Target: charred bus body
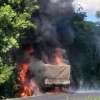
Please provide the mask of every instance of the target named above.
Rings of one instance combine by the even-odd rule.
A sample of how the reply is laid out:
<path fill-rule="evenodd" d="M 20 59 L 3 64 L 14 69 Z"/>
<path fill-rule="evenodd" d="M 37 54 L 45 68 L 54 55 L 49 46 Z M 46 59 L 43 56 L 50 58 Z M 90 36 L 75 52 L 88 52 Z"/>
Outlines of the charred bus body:
<path fill-rule="evenodd" d="M 22 48 L 23 54 L 21 55 L 23 55 L 19 61 L 21 63 L 17 63 L 18 74 L 18 78 L 19 86 L 20 86 L 18 96 L 31 96 L 33 94 L 37 94 L 41 92 L 63 92 L 65 91 L 63 90 L 68 88 L 66 87 L 70 85 L 70 64 L 65 62 L 69 62 L 68 61 L 64 59 L 61 48 L 55 48 L 54 52 L 51 52 L 51 57 L 48 57 L 46 54 L 45 57 L 41 57 L 41 59 L 39 59 L 35 51 L 34 49 L 33 51 L 33 47 L 27 46 L 28 48 L 24 50 Z"/>

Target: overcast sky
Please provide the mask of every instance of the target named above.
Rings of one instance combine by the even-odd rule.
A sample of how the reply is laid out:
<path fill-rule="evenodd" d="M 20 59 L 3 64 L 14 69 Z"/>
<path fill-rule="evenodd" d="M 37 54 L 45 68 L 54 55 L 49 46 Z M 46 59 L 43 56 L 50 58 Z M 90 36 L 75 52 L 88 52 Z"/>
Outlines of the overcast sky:
<path fill-rule="evenodd" d="M 88 16 L 87 19 L 88 20 L 96 21 L 95 14 L 96 11 L 100 11 L 100 0 L 75 0 L 74 5 L 76 6 L 74 7 L 79 7 L 79 5 L 83 7 L 84 11 L 86 11 Z"/>

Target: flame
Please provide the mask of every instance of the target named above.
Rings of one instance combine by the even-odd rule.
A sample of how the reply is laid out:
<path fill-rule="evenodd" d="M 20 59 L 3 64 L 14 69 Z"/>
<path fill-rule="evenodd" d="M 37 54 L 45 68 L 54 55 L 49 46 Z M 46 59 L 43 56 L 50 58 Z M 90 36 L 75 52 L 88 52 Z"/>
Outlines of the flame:
<path fill-rule="evenodd" d="M 57 48 L 55 49 L 54 58 L 54 64 L 63 64 L 64 62 L 63 56 L 61 50 L 61 48 Z"/>
<path fill-rule="evenodd" d="M 28 79 L 28 73 L 29 65 L 27 64 L 22 64 L 20 67 L 20 72 L 19 70 L 18 78 L 20 86 L 20 87 L 19 91 L 17 95 L 21 97 L 28 96 L 32 96 L 33 94 L 34 92 L 34 94 L 39 93 L 40 89 L 39 91 L 39 86 L 37 84 L 35 80 Z"/>
<path fill-rule="evenodd" d="M 53 51 L 49 57 L 48 55 L 44 54 L 42 59 L 44 63 L 49 64 L 57 64 L 57 65 L 65 63 L 64 62 L 64 60 L 63 55 L 61 50 L 63 49 L 60 48 L 55 48 L 54 53 Z"/>
<path fill-rule="evenodd" d="M 29 55 L 35 51 L 31 48 L 33 47 L 28 46 L 30 47 L 25 49 L 27 50 L 23 51 L 26 53 L 26 57 L 23 58 L 21 62 L 18 66 L 19 66 L 18 69 L 18 79 L 20 86 L 19 90 L 17 94 L 18 96 L 22 97 L 27 96 L 31 96 L 35 93 L 39 93 L 39 89 L 40 89 L 38 85 L 35 80 L 31 79 L 29 79 L 29 70 L 30 56 L 32 55 Z M 64 62 L 63 55 L 61 49 L 62 48 L 56 48 L 54 52 L 53 59 L 53 64 L 63 64 Z M 58 88 L 60 87 L 56 88 L 56 87 L 51 91 L 54 92 L 62 92 L 62 88 Z M 50 60 L 48 56 L 44 55 L 44 61 L 47 63 L 49 63 L 49 59 Z M 49 92 L 51 92 L 50 90 Z"/>
<path fill-rule="evenodd" d="M 28 58 L 28 59 L 26 58 L 28 57 L 24 58 L 26 57 L 23 58 L 21 63 L 19 64 L 18 65 L 18 80 L 20 87 L 18 92 L 17 95 L 18 96 L 22 97 L 27 96 L 32 96 L 34 92 L 39 91 L 39 87 L 38 86 L 34 80 L 29 79 L 29 61 L 30 56 Z M 27 48 L 24 52 L 28 54 L 26 55 L 30 55 L 32 53 L 33 53 L 33 49 L 31 47 Z M 26 61 L 26 63 L 24 62 L 25 61 Z M 26 60 L 27 60 L 28 60 L 27 62 Z"/>
<path fill-rule="evenodd" d="M 19 92 L 19 96 L 23 97 L 24 96 L 32 96 L 33 92 L 33 89 L 28 81 L 24 82 L 23 84 L 21 84 Z"/>
<path fill-rule="evenodd" d="M 18 75 L 18 79 L 20 86 L 20 88 L 17 95 L 22 97 L 25 96 L 31 96 L 33 94 L 33 90 L 31 85 L 30 84 L 29 80 L 28 79 L 28 71 L 29 65 L 24 63 L 25 64 L 21 64 L 21 66 L 19 68 Z"/>
<path fill-rule="evenodd" d="M 28 64 L 24 64 L 26 63 L 22 64 L 21 65 L 19 68 L 18 75 L 18 79 L 20 82 L 21 83 L 25 82 L 26 80 L 27 75 L 28 71 Z"/>

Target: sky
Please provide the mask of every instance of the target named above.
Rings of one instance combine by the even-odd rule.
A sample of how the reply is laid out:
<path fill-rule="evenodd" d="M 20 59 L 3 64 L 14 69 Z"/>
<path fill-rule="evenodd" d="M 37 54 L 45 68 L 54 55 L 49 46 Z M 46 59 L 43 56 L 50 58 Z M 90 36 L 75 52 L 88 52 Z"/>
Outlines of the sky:
<path fill-rule="evenodd" d="M 82 7 L 85 12 L 87 12 L 87 16 L 86 20 L 95 21 L 97 21 L 97 17 L 96 19 L 95 14 L 96 11 L 100 11 L 100 0 L 75 0 L 74 3 L 75 8 L 79 7 L 80 5 Z"/>

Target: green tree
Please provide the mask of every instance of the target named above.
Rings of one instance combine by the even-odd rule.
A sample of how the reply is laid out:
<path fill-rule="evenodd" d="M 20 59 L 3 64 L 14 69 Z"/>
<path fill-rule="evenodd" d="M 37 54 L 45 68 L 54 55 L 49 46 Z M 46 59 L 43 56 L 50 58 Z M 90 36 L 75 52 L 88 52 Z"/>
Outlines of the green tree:
<path fill-rule="evenodd" d="M 93 83 L 96 79 L 97 75 L 96 70 L 97 63 L 96 58 L 97 53 L 96 55 L 95 39 L 94 41 L 95 30 L 94 30 L 96 26 L 96 24 L 92 22 L 86 21 L 85 20 L 85 16 L 86 16 L 84 12 L 77 12 L 79 13 L 75 13 L 73 17 L 72 23 L 72 27 L 75 33 L 75 37 L 74 42 L 72 45 L 72 49 L 77 48 L 78 55 L 75 60 L 74 62 L 73 60 L 74 64 L 75 67 L 72 67 L 72 70 L 75 72 L 72 72 L 72 74 L 74 73 L 74 76 L 76 76 L 76 81 L 77 79 L 78 83 L 82 80 L 86 85 L 88 84 L 89 86 L 93 86 L 94 83 Z M 74 54 L 76 53 L 73 50 Z M 73 70 L 76 69 L 76 71 Z"/>
<path fill-rule="evenodd" d="M 10 78 L 13 74 L 14 77 L 13 71 L 14 73 L 14 67 L 15 63 L 14 62 L 10 62 L 10 58 L 11 59 L 8 55 L 9 55 L 9 51 L 13 48 L 19 48 L 19 39 L 25 35 L 30 33 L 30 29 L 31 31 L 36 29 L 36 25 L 35 24 L 31 22 L 31 18 L 32 12 L 33 12 L 38 9 L 39 9 L 39 5 L 38 7 L 37 2 L 36 0 L 0 0 L 0 88 L 2 88 L 2 84 L 6 83 Z M 4 96 L 9 96 L 9 92 L 4 92 Z M 9 91 L 11 91 L 10 89 Z"/>

